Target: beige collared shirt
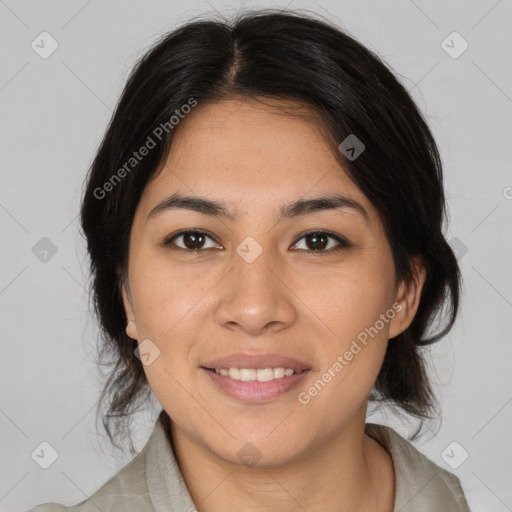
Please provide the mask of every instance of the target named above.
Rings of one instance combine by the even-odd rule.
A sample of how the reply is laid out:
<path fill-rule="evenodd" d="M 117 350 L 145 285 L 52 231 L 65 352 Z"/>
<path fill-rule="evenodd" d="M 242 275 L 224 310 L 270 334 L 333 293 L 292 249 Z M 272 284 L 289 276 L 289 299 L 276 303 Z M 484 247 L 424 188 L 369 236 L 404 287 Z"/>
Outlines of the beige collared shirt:
<path fill-rule="evenodd" d="M 66 506 L 55 503 L 47 503 L 39 505 L 27 512 L 193 512 L 197 510 L 189 493 L 160 419 L 158 417 L 153 431 L 142 450 L 127 464 L 89 498 L 73 506 Z M 394 512 L 470 512 L 459 479 L 454 475 L 438 466 L 415 448 L 412 444 L 389 427 L 377 424 L 367 423 L 364 431 L 383 446 L 392 456 L 395 474 L 395 501 Z"/>

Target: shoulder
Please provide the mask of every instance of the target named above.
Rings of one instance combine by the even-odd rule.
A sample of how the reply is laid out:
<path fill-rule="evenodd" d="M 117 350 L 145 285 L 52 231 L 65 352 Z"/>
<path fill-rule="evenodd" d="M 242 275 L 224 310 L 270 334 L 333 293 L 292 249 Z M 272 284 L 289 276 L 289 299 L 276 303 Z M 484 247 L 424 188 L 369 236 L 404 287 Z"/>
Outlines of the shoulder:
<path fill-rule="evenodd" d="M 25 512 L 98 512 L 98 510 L 138 510 L 142 512 L 148 510 L 153 510 L 148 490 L 145 470 L 146 466 L 146 460 L 147 444 L 135 457 L 88 498 L 74 505 L 68 506 L 62 504 L 51 502 L 41 504 Z"/>
<path fill-rule="evenodd" d="M 452 512 L 470 512 L 459 478 L 436 464 L 422 453 L 410 442 L 393 429 L 383 425 L 368 423 L 365 426 L 365 432 L 377 441 L 390 453 L 393 460 L 395 475 L 395 509 L 404 512 L 420 512 L 434 510 L 446 510 Z"/>
<path fill-rule="evenodd" d="M 93 494 L 81 502 L 71 506 L 67 506 L 56 503 L 44 503 L 26 512 L 75 512 L 122 511 L 153 512 L 157 510 L 165 510 L 171 512 L 177 512 L 195 510 L 194 504 L 175 458 L 171 443 L 167 436 L 167 432 L 162 414 L 155 423 L 153 431 L 141 451 L 115 475 Z"/>
<path fill-rule="evenodd" d="M 52 502 L 50 503 L 45 503 L 37 506 L 25 512 L 65 512 L 71 510 L 71 507 L 64 506 L 64 505 Z"/>

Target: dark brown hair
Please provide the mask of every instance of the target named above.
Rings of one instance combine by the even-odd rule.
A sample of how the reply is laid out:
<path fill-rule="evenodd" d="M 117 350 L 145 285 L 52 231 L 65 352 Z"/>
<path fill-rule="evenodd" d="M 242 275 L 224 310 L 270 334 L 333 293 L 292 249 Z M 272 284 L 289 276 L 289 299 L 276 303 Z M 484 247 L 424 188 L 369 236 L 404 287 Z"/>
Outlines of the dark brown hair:
<path fill-rule="evenodd" d="M 422 115 L 404 87 L 378 56 L 330 22 L 288 10 L 240 11 L 232 21 L 208 19 L 191 21 L 163 36 L 139 59 L 129 77 L 88 174 L 81 209 L 81 225 L 90 255 L 91 289 L 95 311 L 100 322 L 102 341 L 99 348 L 99 363 L 113 366 L 100 398 L 104 407 L 103 424 L 112 443 L 127 434 L 131 442 L 129 418 L 151 395 L 141 361 L 133 354 L 138 342 L 128 337 L 125 330 L 127 320 L 123 306 L 120 284 L 126 276 L 130 231 L 136 208 L 145 186 L 168 156 L 173 134 L 170 119 L 184 113 L 183 106 L 195 101 L 199 104 L 239 96 L 256 99 L 296 100 L 321 119 L 334 154 L 348 174 L 379 212 L 391 246 L 398 281 L 411 279 L 411 255 L 420 255 L 428 273 L 418 311 L 411 325 L 390 343 L 370 398 L 375 403 L 387 403 L 420 419 L 429 418 L 436 407 L 436 401 L 428 380 L 421 348 L 438 340 L 451 329 L 457 314 L 460 290 L 460 273 L 457 261 L 442 232 L 446 213 L 441 160 L 433 137 Z M 356 159 L 347 159 L 338 146 L 352 133 L 365 144 L 365 151 Z M 134 161 L 133 156 L 151 137 L 155 144 L 144 158 Z M 169 128 L 160 132 L 161 138 L 155 137 L 155 128 L 163 126 Z M 428 334 L 434 324 L 439 324 L 437 332 Z"/>

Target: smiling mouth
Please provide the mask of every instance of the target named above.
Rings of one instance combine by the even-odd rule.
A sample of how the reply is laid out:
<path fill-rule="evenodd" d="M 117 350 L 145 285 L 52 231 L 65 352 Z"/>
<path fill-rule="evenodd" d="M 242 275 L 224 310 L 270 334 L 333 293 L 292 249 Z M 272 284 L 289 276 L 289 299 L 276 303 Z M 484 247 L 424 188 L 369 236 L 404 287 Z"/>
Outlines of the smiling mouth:
<path fill-rule="evenodd" d="M 249 382 L 255 381 L 264 382 L 280 379 L 305 372 L 306 369 L 297 371 L 291 368 L 278 367 L 268 368 L 243 368 L 232 367 L 228 368 L 203 368 L 209 371 L 225 377 L 240 381 Z"/>
<path fill-rule="evenodd" d="M 225 368 L 217 368 L 201 367 L 201 369 L 214 385 L 213 389 L 220 391 L 223 395 L 250 404 L 262 404 L 270 402 L 286 395 L 302 383 L 307 376 L 312 373 L 311 369 L 295 369 L 280 367 L 256 368 L 239 368 L 235 367 Z"/>

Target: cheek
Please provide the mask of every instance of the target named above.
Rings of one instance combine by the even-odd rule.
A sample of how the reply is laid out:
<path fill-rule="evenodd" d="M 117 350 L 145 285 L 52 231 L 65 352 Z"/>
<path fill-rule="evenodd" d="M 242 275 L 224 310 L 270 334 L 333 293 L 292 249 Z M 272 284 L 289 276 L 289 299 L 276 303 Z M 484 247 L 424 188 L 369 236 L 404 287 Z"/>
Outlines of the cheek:
<path fill-rule="evenodd" d="M 322 365 L 318 377 L 320 381 L 312 393 L 317 392 L 319 397 L 318 406 L 322 407 L 321 402 L 327 407 L 345 407 L 350 404 L 355 407 L 364 400 L 371 389 L 380 370 L 387 346 L 390 321 L 394 316 L 391 302 L 393 287 L 393 273 L 390 277 L 385 272 L 373 271 L 369 265 L 355 266 L 349 271 L 337 272 L 325 281 L 325 285 L 309 295 L 313 310 L 328 328 L 328 335 L 322 339 Z M 324 386 L 327 392 L 323 392 Z"/>
<path fill-rule="evenodd" d="M 197 340 L 201 339 L 201 326 L 205 325 L 204 318 L 211 307 L 208 292 L 221 277 L 202 271 L 199 265 L 182 265 L 170 264 L 167 259 L 141 253 L 132 259 L 133 264 L 130 280 L 137 321 L 137 331 L 139 343 L 149 339 L 154 345 L 147 345 L 158 354 L 152 363 L 143 367 L 150 387 L 161 405 L 169 412 L 178 415 L 180 410 L 187 411 L 193 406 L 186 390 L 193 388 L 195 376 L 193 374 L 191 352 Z"/>
<path fill-rule="evenodd" d="M 163 342 L 173 337 L 173 333 L 187 329 L 188 324 L 203 310 L 208 301 L 208 291 L 215 282 L 215 276 L 205 273 L 199 264 L 178 265 L 163 256 L 142 252 L 133 260 L 132 275 L 130 280 L 138 324 L 145 330 L 141 334 L 149 338 L 149 334 Z"/>
<path fill-rule="evenodd" d="M 341 346 L 353 339 L 361 332 L 374 325 L 381 315 L 390 307 L 393 291 L 393 276 L 385 272 L 373 271 L 371 265 L 355 265 L 351 268 L 332 273 L 322 286 L 310 292 L 311 302 L 315 304 L 315 310 L 330 329 L 330 334 Z M 387 332 L 388 323 L 382 331 Z"/>

